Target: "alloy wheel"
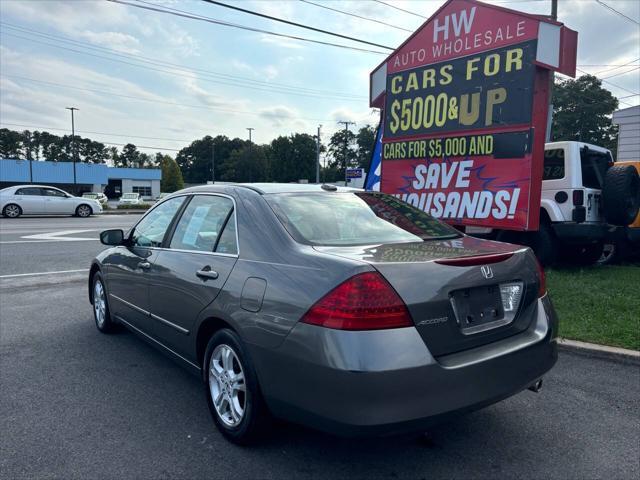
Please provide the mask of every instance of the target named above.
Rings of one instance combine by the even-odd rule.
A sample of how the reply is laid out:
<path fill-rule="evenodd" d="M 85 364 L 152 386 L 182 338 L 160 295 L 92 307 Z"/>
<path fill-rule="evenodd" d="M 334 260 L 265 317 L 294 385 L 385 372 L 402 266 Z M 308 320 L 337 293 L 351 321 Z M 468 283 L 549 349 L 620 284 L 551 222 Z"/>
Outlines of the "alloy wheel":
<path fill-rule="evenodd" d="M 246 385 L 243 367 L 233 349 L 225 344 L 220 344 L 214 350 L 209 363 L 209 387 L 213 404 L 218 416 L 224 424 L 230 427 L 235 427 L 239 425 L 244 417 L 246 405 Z"/>
<path fill-rule="evenodd" d="M 95 317 L 99 328 L 103 328 L 105 324 L 106 316 L 106 302 L 104 290 L 101 280 L 96 280 L 94 287 L 94 294 L 93 298 Z"/>
<path fill-rule="evenodd" d="M 81 217 L 88 217 L 91 213 L 91 208 L 85 205 L 80 205 L 82 206 L 78 207 L 78 215 Z"/>
<path fill-rule="evenodd" d="M 5 215 L 10 218 L 15 218 L 19 216 L 20 214 L 20 208 L 16 205 L 10 204 L 12 205 L 7 205 L 5 208 Z"/>

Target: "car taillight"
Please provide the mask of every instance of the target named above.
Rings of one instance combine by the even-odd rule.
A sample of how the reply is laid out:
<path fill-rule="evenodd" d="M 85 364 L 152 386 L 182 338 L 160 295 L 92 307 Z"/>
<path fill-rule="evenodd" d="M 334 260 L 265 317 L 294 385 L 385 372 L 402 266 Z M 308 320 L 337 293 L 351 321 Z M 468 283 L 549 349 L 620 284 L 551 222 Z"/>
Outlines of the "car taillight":
<path fill-rule="evenodd" d="M 347 330 L 370 330 L 396 328 L 414 326 L 405 304 L 390 284 L 378 272 L 367 272 L 353 276 L 332 290 L 312 306 L 303 317 L 301 321 L 305 323 L 336 329 Z"/>
<path fill-rule="evenodd" d="M 547 293 L 546 284 L 546 279 L 544 270 L 542 266 L 538 260 L 536 259 L 539 284 L 538 297 L 542 297 L 543 296 Z"/>
<path fill-rule="evenodd" d="M 582 206 L 584 203 L 584 191 L 582 190 L 573 190 L 573 205 L 576 206 Z"/>

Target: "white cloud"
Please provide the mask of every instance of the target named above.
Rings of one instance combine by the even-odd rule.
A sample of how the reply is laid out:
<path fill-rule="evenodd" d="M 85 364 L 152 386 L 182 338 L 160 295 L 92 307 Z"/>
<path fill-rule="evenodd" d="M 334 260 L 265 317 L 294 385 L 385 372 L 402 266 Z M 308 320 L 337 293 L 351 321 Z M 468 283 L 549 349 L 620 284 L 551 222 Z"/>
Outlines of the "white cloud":
<path fill-rule="evenodd" d="M 275 107 L 264 108 L 259 111 L 259 115 L 263 118 L 270 121 L 274 126 L 282 126 L 289 121 L 293 120 L 297 117 L 298 113 L 294 110 L 288 107 L 284 106 L 273 106 Z"/>

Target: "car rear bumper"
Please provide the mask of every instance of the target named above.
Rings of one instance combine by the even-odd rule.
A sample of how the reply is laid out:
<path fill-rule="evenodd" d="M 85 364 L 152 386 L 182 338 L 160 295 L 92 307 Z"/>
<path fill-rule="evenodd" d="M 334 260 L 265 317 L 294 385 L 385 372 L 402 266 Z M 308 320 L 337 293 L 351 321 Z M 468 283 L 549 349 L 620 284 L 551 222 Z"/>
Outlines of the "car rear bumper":
<path fill-rule="evenodd" d="M 415 328 L 360 332 L 346 332 L 303 324 L 297 324 L 278 350 L 252 349 L 264 396 L 273 414 L 279 417 L 332 433 L 349 436 L 390 434 L 421 430 L 450 416 L 484 407 L 508 397 L 530 386 L 552 368 L 557 359 L 556 342 L 557 319 L 547 296 L 538 301 L 536 319 L 527 331 L 494 343 L 434 359 Z"/>
<path fill-rule="evenodd" d="M 568 243 L 584 244 L 593 243 L 601 240 L 606 236 L 607 230 L 607 225 L 603 223 L 581 223 L 563 222 L 561 223 L 553 223 L 552 227 L 557 237 Z"/>

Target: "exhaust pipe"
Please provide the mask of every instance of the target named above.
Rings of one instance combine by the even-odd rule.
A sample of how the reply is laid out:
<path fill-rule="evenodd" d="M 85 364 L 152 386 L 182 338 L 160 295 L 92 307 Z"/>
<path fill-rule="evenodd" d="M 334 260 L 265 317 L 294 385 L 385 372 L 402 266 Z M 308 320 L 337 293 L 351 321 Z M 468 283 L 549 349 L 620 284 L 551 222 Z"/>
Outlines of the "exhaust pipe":
<path fill-rule="evenodd" d="M 530 386 L 529 385 L 528 390 L 533 391 L 531 392 L 537 393 L 542 389 L 543 381 L 542 379 L 539 379 Z"/>

